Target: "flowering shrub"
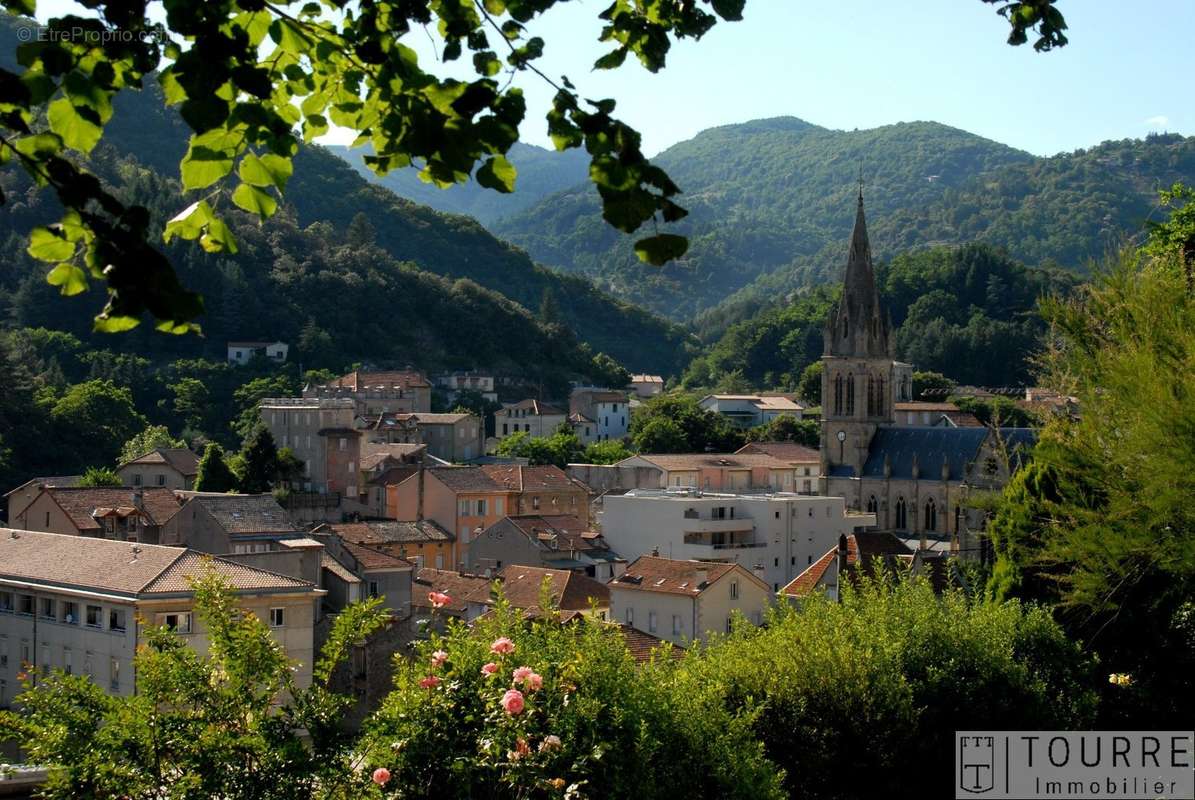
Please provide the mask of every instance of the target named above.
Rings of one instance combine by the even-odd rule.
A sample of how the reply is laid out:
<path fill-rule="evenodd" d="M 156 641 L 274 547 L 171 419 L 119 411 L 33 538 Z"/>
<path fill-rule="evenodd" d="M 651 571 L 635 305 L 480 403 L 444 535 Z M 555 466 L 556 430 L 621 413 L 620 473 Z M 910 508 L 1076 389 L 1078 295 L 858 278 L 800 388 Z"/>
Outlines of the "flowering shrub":
<path fill-rule="evenodd" d="M 458 623 L 425 644 L 412 664 L 399 664 L 394 691 L 368 725 L 361 744 L 369 770 L 385 770 L 389 781 L 380 785 L 383 796 L 411 798 L 622 797 L 779 798 L 780 777 L 749 732 L 754 712 L 748 708 L 735 715 L 726 710 L 718 693 L 686 681 L 671 664 L 636 665 L 614 628 L 592 621 L 527 620 L 501 602 L 494 613 L 478 621 L 471 630 Z"/>

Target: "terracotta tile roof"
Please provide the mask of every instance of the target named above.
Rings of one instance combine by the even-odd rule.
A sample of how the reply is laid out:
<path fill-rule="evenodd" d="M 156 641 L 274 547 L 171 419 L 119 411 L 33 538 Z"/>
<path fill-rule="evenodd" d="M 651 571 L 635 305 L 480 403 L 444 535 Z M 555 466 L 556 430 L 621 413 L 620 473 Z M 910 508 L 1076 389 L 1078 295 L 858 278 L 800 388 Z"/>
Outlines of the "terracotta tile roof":
<path fill-rule="evenodd" d="M 818 450 L 793 442 L 750 442 L 738 450 L 735 455 L 750 454 L 762 454 L 767 455 L 790 464 L 799 463 L 820 463 L 820 454 Z"/>
<path fill-rule="evenodd" d="M 791 411 L 798 411 L 804 407 L 787 397 L 781 396 L 766 395 L 758 397 L 754 400 L 754 404 L 758 407 L 764 410 Z"/>
<path fill-rule="evenodd" d="M 336 381 L 327 384 L 328 388 L 347 388 L 357 391 L 377 387 L 409 389 L 418 388 L 430 388 L 430 384 L 423 373 L 413 370 L 369 371 L 361 371 L 357 370 L 346 374 Z"/>
<path fill-rule="evenodd" d="M 575 490 L 588 493 L 587 488 L 577 480 L 571 478 L 559 468 L 553 465 L 531 466 L 508 464 L 488 464 L 480 467 L 495 483 L 509 490 L 522 492 Z"/>
<path fill-rule="evenodd" d="M 888 532 L 864 532 L 847 535 L 847 568 L 859 566 L 861 552 L 863 568 L 867 574 L 873 570 L 876 558 L 886 561 L 895 558 L 911 556 L 912 552 L 900 539 Z M 792 597 L 803 597 L 814 591 L 836 560 L 839 549 L 836 545 L 781 589 L 782 594 Z"/>
<path fill-rule="evenodd" d="M 331 532 L 347 542 L 371 546 L 383 544 L 400 543 L 450 542 L 454 540 L 454 536 L 434 521 L 428 520 L 418 521 L 366 520 L 361 522 L 347 523 L 326 523 L 315 528 L 313 532 L 320 533 Z"/>
<path fill-rule="evenodd" d="M 571 515 L 535 515 L 529 516 L 507 517 L 491 526 L 486 532 L 499 527 L 513 527 L 520 531 L 538 547 L 551 550 L 578 551 L 608 551 L 609 547 L 600 533 L 593 531 L 586 521 Z"/>
<path fill-rule="evenodd" d="M 540 589 L 546 577 L 550 582 L 550 594 L 557 608 L 563 611 L 584 611 L 590 609 L 590 598 L 595 599 L 599 607 L 609 607 L 610 592 L 606 586 L 586 576 L 570 571 L 518 565 L 509 565 L 498 571 L 496 578 L 501 581 L 505 598 L 516 608 L 534 610 L 539 610 Z M 488 584 L 474 589 L 466 599 L 473 603 L 492 604 L 491 588 Z"/>
<path fill-rule="evenodd" d="M 568 415 L 568 422 L 575 424 L 596 424 L 596 421 L 580 412 L 573 412 Z"/>
<path fill-rule="evenodd" d="M 623 403 L 627 402 L 627 393 L 623 392 L 608 390 L 602 390 L 600 391 L 587 391 L 577 392 L 575 396 L 579 398 L 584 398 L 585 402 L 590 403 Z"/>
<path fill-rule="evenodd" d="M 663 384 L 664 382 L 662 376 L 645 374 L 633 374 L 630 379 L 631 383 L 656 383 Z"/>
<path fill-rule="evenodd" d="M 766 453 L 740 453 L 730 454 L 642 454 L 618 463 L 623 464 L 635 458 L 646 460 L 666 471 L 695 471 L 701 469 L 717 469 L 721 468 L 738 469 L 760 468 L 783 469 L 792 467 L 789 463 Z"/>
<path fill-rule="evenodd" d="M 449 570 L 442 570 L 430 568 L 421 568 L 415 576 L 412 587 L 412 607 L 430 610 L 431 604 L 427 596 L 429 592 L 434 591 L 448 594 L 453 601 L 446 607 L 451 613 L 462 614 L 467 610 L 466 597 L 480 588 L 487 590 L 493 580 L 482 575 L 476 575 Z"/>
<path fill-rule="evenodd" d="M 683 659 L 685 652 L 685 648 L 656 637 L 623 623 L 616 623 L 616 629 L 623 639 L 631 655 L 637 663 L 645 663 L 651 660 L 653 655 L 665 647 L 667 656 L 673 659 Z"/>
<path fill-rule="evenodd" d="M 935 402 L 912 401 L 908 402 L 897 402 L 893 404 L 894 411 L 917 412 L 923 411 L 928 412 L 938 412 L 959 411 L 958 405 L 948 402 Z"/>
<path fill-rule="evenodd" d="M 487 467 L 475 466 L 464 467 L 438 467 L 427 470 L 427 478 L 437 479 L 453 492 L 502 492 L 507 491 L 507 487 L 496 481 L 485 471 Z"/>
<path fill-rule="evenodd" d="M 402 465 L 388 468 L 368 481 L 369 485 L 380 486 L 387 486 L 401 483 L 417 473 L 419 468 L 417 465 Z"/>
<path fill-rule="evenodd" d="M 607 584 L 613 588 L 669 593 L 691 596 L 699 593 L 735 568 L 736 564 L 667 559 L 653 556 L 642 556 L 627 567 L 627 571 Z M 705 572 L 704 582 L 699 581 L 700 572 Z M 747 576 L 752 573 L 742 570 Z"/>
<path fill-rule="evenodd" d="M 470 413 L 451 413 L 415 412 L 407 415 L 418 424 L 427 425 L 454 424 L 476 417 Z"/>
<path fill-rule="evenodd" d="M 325 551 L 321 556 L 321 568 L 328 571 L 347 583 L 362 583 L 361 579 L 356 576 L 353 572 L 330 554 Z"/>
<path fill-rule="evenodd" d="M 80 475 L 64 476 L 36 477 L 29 480 L 6 493 L 5 497 L 35 486 L 44 488 L 57 487 L 67 488 L 76 486 L 83 477 Z"/>
<path fill-rule="evenodd" d="M 0 529 L 0 577 L 39 582 L 62 587 L 76 587 L 133 596 L 189 591 L 190 586 L 185 577 L 196 574 L 206 560 L 238 590 L 278 589 L 315 590 L 311 583 L 177 547 L 141 544 L 89 537 Z"/>
<path fill-rule="evenodd" d="M 564 416 L 566 413 L 563 409 L 557 406 L 545 403 L 536 399 L 525 399 L 516 403 L 508 405 L 498 413 L 504 411 L 508 412 L 512 410 L 528 410 L 533 416 Z"/>
<path fill-rule="evenodd" d="M 121 509 L 124 517 L 137 507 L 136 493 L 140 492 L 142 510 L 151 525 L 162 525 L 181 509 L 182 502 L 173 490 L 161 487 L 149 487 L 138 490 L 130 487 L 98 487 L 92 488 L 50 487 L 45 490 L 64 511 L 78 530 L 97 530 L 101 527 L 93 516 L 98 511 Z"/>
<path fill-rule="evenodd" d="M 300 530 L 271 494 L 246 495 L 241 494 L 188 493 L 192 499 L 188 501 L 206 510 L 224 531 L 231 534 L 262 533 L 288 533 Z"/>
<path fill-rule="evenodd" d="M 342 539 L 342 546 L 356 561 L 362 570 L 380 570 L 411 569 L 412 565 L 409 561 L 372 546 L 356 543 Z"/>
<path fill-rule="evenodd" d="M 121 468 L 133 464 L 166 464 L 184 476 L 191 477 L 196 476 L 199 460 L 199 456 L 187 448 L 157 448 L 120 466 Z"/>

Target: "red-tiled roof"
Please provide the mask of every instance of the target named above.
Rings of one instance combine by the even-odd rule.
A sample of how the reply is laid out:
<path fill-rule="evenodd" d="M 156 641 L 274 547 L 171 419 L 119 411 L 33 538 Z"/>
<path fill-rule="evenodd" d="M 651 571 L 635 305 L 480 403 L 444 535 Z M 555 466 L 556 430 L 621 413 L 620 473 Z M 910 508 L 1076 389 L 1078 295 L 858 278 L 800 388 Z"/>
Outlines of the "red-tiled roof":
<path fill-rule="evenodd" d="M 430 384 L 423 373 L 413 370 L 365 371 L 358 370 L 346 374 L 336 381 L 328 384 L 329 388 L 341 387 L 359 391 L 376 387 L 409 389 L 418 388 L 430 388 Z"/>
<path fill-rule="evenodd" d="M 735 455 L 750 454 L 764 454 L 788 463 L 820 463 L 820 455 L 818 450 L 793 442 L 765 442 L 751 442 L 745 445 L 737 451 Z"/>
<path fill-rule="evenodd" d="M 341 543 L 343 547 L 357 562 L 362 570 L 379 570 L 410 569 L 412 565 L 409 561 L 371 546 L 342 539 Z"/>
<path fill-rule="evenodd" d="M 870 573 L 877 558 L 884 560 L 899 557 L 912 556 L 912 551 L 899 539 L 889 532 L 863 532 L 847 535 L 847 564 L 848 568 L 862 564 L 865 572 Z M 835 546 L 781 589 L 781 593 L 791 597 L 803 597 L 814 591 L 835 561 L 838 555 L 838 546 Z"/>
<path fill-rule="evenodd" d="M 563 611 L 584 611 L 589 609 L 591 597 L 601 607 L 609 607 L 609 588 L 587 576 L 570 571 L 518 565 L 508 565 L 497 572 L 497 579 L 501 581 L 505 598 L 516 608 L 535 610 L 539 609 L 541 586 L 546 578 L 550 583 L 549 592 L 557 608 Z M 468 602 L 490 604 L 491 600 L 490 585 L 475 588 L 467 598 Z"/>
<path fill-rule="evenodd" d="M 447 594 L 452 600 L 445 609 L 456 614 L 463 614 L 467 608 L 466 597 L 480 588 L 488 589 L 493 579 L 484 576 L 458 572 L 453 570 L 444 570 L 422 567 L 414 577 L 412 588 L 412 607 L 428 610 L 432 608 L 428 593 L 434 591 Z"/>
<path fill-rule="evenodd" d="M 187 448 L 157 448 L 120 466 L 122 467 L 134 464 L 164 464 L 168 465 L 184 476 L 191 477 L 197 474 L 199 458 L 194 452 Z"/>
<path fill-rule="evenodd" d="M 792 464 L 766 453 L 740 452 L 731 454 L 643 454 L 633 457 L 647 461 L 666 471 L 694 471 L 702 469 L 745 469 L 758 468 L 781 469 L 790 468 Z"/>
<path fill-rule="evenodd" d="M 526 399 L 507 406 L 499 412 L 504 411 L 508 412 L 512 410 L 528 410 L 532 416 L 564 416 L 566 412 L 562 408 L 534 399 Z"/>
<path fill-rule="evenodd" d="M 367 520 L 361 522 L 345 523 L 325 523 L 314 529 L 314 533 L 330 532 L 338 536 L 343 540 L 365 545 L 373 546 L 391 544 L 438 542 L 451 542 L 454 538 L 452 534 L 435 522 L 430 520 L 417 521 Z"/>
<path fill-rule="evenodd" d="M 626 573 L 608 582 L 608 586 L 615 588 L 676 594 L 691 596 L 699 593 L 738 566 L 734 564 L 669 559 L 652 556 L 642 556 L 627 567 Z M 751 576 L 750 572 L 742 570 L 747 575 Z"/>
<path fill-rule="evenodd" d="M 536 546 L 557 550 L 571 551 L 608 550 L 608 546 L 600 534 L 592 530 L 586 521 L 571 515 L 534 515 L 528 516 L 507 517 L 494 524 L 491 528 L 510 525 L 516 528 L 529 538 Z"/>
<path fill-rule="evenodd" d="M 623 639 L 629 652 L 636 662 L 643 663 L 650 661 L 654 654 L 665 655 L 673 659 L 680 659 L 684 657 L 685 649 L 681 646 L 670 643 L 623 623 L 617 623 L 616 628 Z"/>
<path fill-rule="evenodd" d="M 150 487 L 139 489 L 128 487 L 99 487 L 91 488 L 49 487 L 44 489 L 64 511 L 78 530 L 96 530 L 101 527 L 92 515 L 99 510 L 133 509 L 139 506 L 151 525 L 162 525 L 181 508 L 181 501 L 172 489 L 160 487 Z"/>
<path fill-rule="evenodd" d="M 523 492 L 578 490 L 587 493 L 586 488 L 554 465 L 532 466 L 497 464 L 492 464 L 479 467 L 496 483 L 509 490 Z"/>

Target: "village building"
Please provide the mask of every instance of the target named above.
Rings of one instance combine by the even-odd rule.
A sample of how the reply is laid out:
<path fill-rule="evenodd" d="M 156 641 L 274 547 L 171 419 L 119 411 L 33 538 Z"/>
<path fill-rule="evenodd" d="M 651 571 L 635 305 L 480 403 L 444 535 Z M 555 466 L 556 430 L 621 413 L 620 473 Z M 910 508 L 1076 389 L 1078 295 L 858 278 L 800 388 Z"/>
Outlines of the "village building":
<path fill-rule="evenodd" d="M 370 548 L 410 562 L 418 568 L 426 566 L 442 569 L 450 569 L 458 562 L 453 534 L 432 520 L 426 519 L 417 522 L 377 519 L 355 522 L 324 523 L 312 529 L 312 536 L 334 535 L 345 542 Z"/>
<path fill-rule="evenodd" d="M 893 424 L 899 426 L 928 427 L 932 426 L 953 427 L 982 427 L 982 422 L 971 413 L 962 411 L 954 403 L 917 401 L 903 402 L 894 402 Z"/>
<path fill-rule="evenodd" d="M 319 385 L 310 385 L 304 388 L 303 397 L 311 399 L 347 398 L 354 402 L 356 416 L 372 416 L 392 412 L 431 412 L 431 384 L 423 373 L 409 368 L 402 370 L 370 371 L 358 370 L 348 373 L 334 381 Z"/>
<path fill-rule="evenodd" d="M 164 487 L 172 489 L 187 490 L 191 489 L 198 471 L 199 457 L 188 448 L 156 448 L 147 453 L 120 465 L 116 470 L 124 485 L 137 487 L 141 486 Z"/>
<path fill-rule="evenodd" d="M 659 394 L 663 392 L 665 383 L 662 376 L 647 374 L 633 374 L 629 385 L 632 392 L 640 399 L 646 399 Z"/>
<path fill-rule="evenodd" d="M 4 496 L 6 511 L 5 521 L 12 527 L 23 527 L 15 522 L 24 510 L 41 494 L 44 489 L 58 487 L 67 488 L 77 486 L 82 479 L 82 475 L 71 475 L 67 476 L 57 476 L 35 477 L 8 492 Z"/>
<path fill-rule="evenodd" d="M 9 520 L 11 528 L 155 544 L 170 538 L 164 527 L 174 520 L 182 506 L 182 499 L 171 489 L 155 487 L 67 487 L 49 486 L 40 490 L 35 498 Z"/>
<path fill-rule="evenodd" d="M 813 492 L 816 488 L 812 467 L 809 463 L 789 461 L 764 452 L 741 452 L 732 454 L 642 454 L 619 461 L 613 466 L 619 469 L 641 469 L 655 471 L 654 485 L 635 488 L 690 488 L 713 491 L 750 492 Z"/>
<path fill-rule="evenodd" d="M 461 412 L 442 413 L 422 412 L 415 413 L 389 412 L 373 416 L 358 416 L 355 425 L 364 432 L 366 440 L 376 443 L 391 443 L 422 444 L 431 456 L 449 463 L 464 462 L 484 454 L 484 429 L 481 418 L 474 414 Z"/>
<path fill-rule="evenodd" d="M 255 357 L 263 358 L 276 363 L 281 363 L 286 361 L 288 355 L 289 345 L 283 342 L 247 341 L 233 341 L 227 343 L 227 362 L 236 365 L 248 364 Z"/>
<path fill-rule="evenodd" d="M 305 467 L 299 483 L 304 491 L 338 496 L 336 506 L 341 496 L 355 500 L 359 489 L 362 433 L 354 428 L 354 401 L 349 398 L 267 398 L 259 402 L 260 419 L 270 431 L 279 448 L 289 448 Z"/>
<path fill-rule="evenodd" d="M 750 395 L 710 394 L 699 400 L 699 406 L 704 410 L 723 415 L 737 427 L 748 428 L 766 424 L 783 415 L 801 419 L 803 415 L 803 407 L 789 396 L 783 395 Z"/>
<path fill-rule="evenodd" d="M 630 410 L 627 392 L 594 387 L 576 387 L 569 393 L 569 414 L 577 414 L 594 421 L 596 428 L 595 432 L 597 441 L 619 440 L 627 436 L 629 430 Z"/>
<path fill-rule="evenodd" d="M 625 570 L 626 561 L 613 552 L 601 534 L 591 529 L 586 519 L 571 515 L 531 515 L 504 518 L 488 528 L 469 543 L 466 562 L 477 570 L 498 570 L 513 564 L 576 571 L 601 581 L 607 581 Z"/>
<path fill-rule="evenodd" d="M 39 677 L 56 668 L 69 674 L 86 675 L 110 694 L 128 696 L 135 693 L 134 655 L 145 640 L 145 626 L 169 626 L 190 646 L 202 653 L 206 650 L 205 630 L 195 611 L 191 580 L 209 568 L 231 585 L 240 606 L 263 621 L 294 663 L 294 678 L 299 687 L 310 685 L 315 654 L 314 629 L 317 606 L 323 592 L 311 583 L 218 558 L 208 557 L 187 549 L 48 533 L 0 529 L 0 707 L 7 707 L 20 689 L 20 673 Z"/>
<path fill-rule="evenodd" d="M 508 405 L 495 412 L 495 438 L 499 441 L 515 433 L 524 432 L 533 437 L 543 437 L 553 435 L 557 429 L 568 421 L 568 412 L 557 406 L 534 399 L 527 399 Z"/>
<path fill-rule="evenodd" d="M 449 404 L 454 404 L 463 392 L 471 392 L 479 394 L 485 399 L 491 402 L 498 402 L 495 377 L 491 374 L 472 372 L 455 372 L 437 375 L 432 379 L 439 390 L 445 393 L 446 399 Z"/>
<path fill-rule="evenodd" d="M 838 543 L 782 589 L 779 596 L 796 604 L 816 593 L 823 592 L 832 600 L 839 600 L 842 579 L 854 584 L 863 576 L 875 577 L 881 570 L 892 576 L 925 575 L 937 591 L 945 590 L 950 574 L 947 553 L 911 547 L 889 532 L 869 531 L 845 535 Z"/>
<path fill-rule="evenodd" d="M 493 578 L 485 575 L 452 570 L 443 570 L 424 567 L 417 570 L 414 580 L 412 591 L 412 609 L 415 616 L 425 619 L 429 619 L 437 615 L 465 621 L 468 615 L 469 603 L 467 598 L 480 591 L 489 589 L 493 583 Z M 449 596 L 449 603 L 440 607 L 435 607 L 430 597 L 432 592 Z"/>
<path fill-rule="evenodd" d="M 775 594 L 765 582 L 739 564 L 723 564 L 645 556 L 634 561 L 624 574 L 608 583 L 611 619 L 677 645 L 684 645 L 695 640 L 705 641 L 711 633 L 730 633 L 736 611 L 750 624 L 759 625 Z"/>
<path fill-rule="evenodd" d="M 526 616 L 537 617 L 545 615 L 541 602 L 545 588 L 553 609 L 564 614 L 580 614 L 604 621 L 608 618 L 610 607 L 610 592 L 607 585 L 570 570 L 560 570 L 520 565 L 509 565 L 497 571 L 492 578 L 501 585 L 502 595 L 511 606 L 523 612 Z M 474 588 L 464 599 L 468 607 L 466 618 L 471 621 L 490 611 L 496 602 L 492 582 Z"/>
<path fill-rule="evenodd" d="M 754 453 L 768 455 L 791 466 L 794 470 L 793 477 L 793 491 L 805 494 L 813 494 L 817 492 L 820 473 L 820 453 L 816 449 L 793 442 L 762 441 L 747 443 L 734 454 L 741 455 Z"/>
<path fill-rule="evenodd" d="M 186 547 L 206 553 L 219 555 L 261 553 L 282 549 L 282 540 L 305 538 L 306 534 L 294 521 L 271 494 L 232 494 L 193 492 L 178 494 L 186 502 L 165 530 L 162 543 Z"/>

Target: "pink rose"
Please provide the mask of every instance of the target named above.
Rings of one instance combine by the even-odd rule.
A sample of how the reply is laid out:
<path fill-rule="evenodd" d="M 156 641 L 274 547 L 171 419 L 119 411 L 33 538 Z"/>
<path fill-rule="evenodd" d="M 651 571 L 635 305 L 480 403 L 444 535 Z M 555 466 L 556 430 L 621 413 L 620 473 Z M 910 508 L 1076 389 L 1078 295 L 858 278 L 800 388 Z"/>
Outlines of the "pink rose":
<path fill-rule="evenodd" d="M 555 735 L 549 735 L 544 738 L 539 747 L 539 751 L 549 751 L 561 749 L 562 745 L 561 739 Z"/>
<path fill-rule="evenodd" d="M 523 711 L 525 706 L 524 697 L 522 693 L 515 689 L 509 689 L 503 696 L 501 700 L 501 704 L 505 711 L 510 715 L 518 715 Z"/>
<path fill-rule="evenodd" d="M 492 676 L 498 672 L 499 668 L 497 664 L 493 662 L 490 662 L 482 666 L 481 670 L 482 674 L 488 676 Z"/>
<path fill-rule="evenodd" d="M 428 592 L 428 598 L 434 608 L 441 608 L 451 603 L 452 599 L 448 594 L 434 591 Z"/>
<path fill-rule="evenodd" d="M 428 676 L 419 681 L 419 685 L 421 688 L 430 689 L 437 686 L 441 683 L 441 679 L 436 676 Z"/>
<path fill-rule="evenodd" d="M 493 642 L 490 649 L 492 653 L 499 654 L 508 654 L 513 652 L 515 648 L 514 644 L 508 637 L 501 637 Z"/>
<path fill-rule="evenodd" d="M 431 664 L 433 668 L 438 668 L 448 659 L 448 653 L 442 650 L 438 650 L 433 653 L 431 657 Z"/>
<path fill-rule="evenodd" d="M 537 673 L 532 673 L 527 677 L 526 684 L 527 688 L 533 691 L 536 691 L 542 688 L 543 682 L 542 676 Z"/>
<path fill-rule="evenodd" d="M 523 737 L 517 738 L 515 749 L 508 752 L 508 759 L 514 761 L 525 757 L 531 755 L 531 749 L 528 743 Z"/>
<path fill-rule="evenodd" d="M 379 767 L 373 772 L 372 777 L 373 782 L 378 785 L 381 786 L 387 783 L 390 779 L 391 775 L 388 769 L 384 767 Z"/>
<path fill-rule="evenodd" d="M 527 666 L 520 666 L 513 671 L 513 680 L 516 684 L 525 682 L 533 673 L 533 670 Z"/>

